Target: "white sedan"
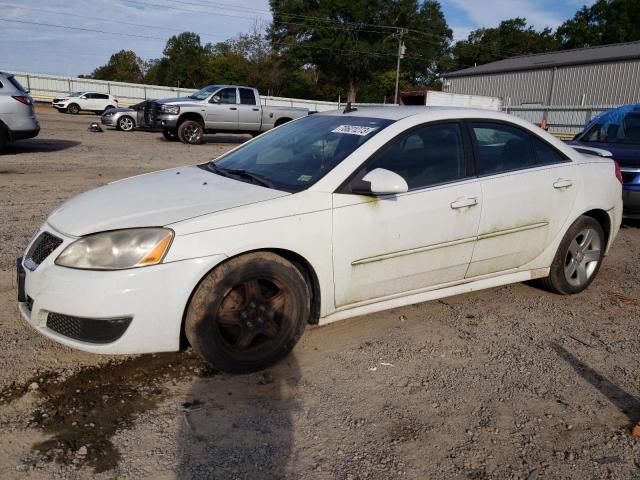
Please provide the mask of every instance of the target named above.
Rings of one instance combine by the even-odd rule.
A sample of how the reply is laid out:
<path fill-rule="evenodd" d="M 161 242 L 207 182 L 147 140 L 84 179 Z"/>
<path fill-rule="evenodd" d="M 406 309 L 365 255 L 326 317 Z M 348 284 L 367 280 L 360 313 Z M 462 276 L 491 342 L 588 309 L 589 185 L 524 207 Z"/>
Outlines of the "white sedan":
<path fill-rule="evenodd" d="M 251 140 L 210 163 L 174 168 L 118 181 L 72 198 L 51 214 L 18 262 L 19 310 L 33 328 L 64 345 L 95 353 L 128 354 L 179 350 L 184 337 L 208 364 L 229 372 L 255 371 L 273 363 L 292 350 L 307 324 L 323 324 L 373 312 L 485 288 L 534 279 L 559 294 L 575 294 L 585 289 L 593 280 L 619 229 L 622 211 L 620 175 L 614 160 L 580 153 L 530 123 L 496 112 L 449 108 L 391 107 L 322 113 L 296 120 Z"/>

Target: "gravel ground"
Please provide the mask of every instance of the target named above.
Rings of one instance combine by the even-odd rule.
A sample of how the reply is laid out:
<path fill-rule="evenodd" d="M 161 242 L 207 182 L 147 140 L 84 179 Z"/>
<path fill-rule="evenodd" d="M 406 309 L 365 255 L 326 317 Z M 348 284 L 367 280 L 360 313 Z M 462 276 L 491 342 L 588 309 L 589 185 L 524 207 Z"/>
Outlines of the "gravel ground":
<path fill-rule="evenodd" d="M 629 434 L 629 428 L 640 419 L 640 389 L 638 321 L 640 317 L 640 223 L 624 225 L 593 286 L 579 296 L 560 297 L 523 283 L 477 292 L 308 329 L 292 355 L 271 370 L 254 375 L 232 376 L 205 370 L 191 352 L 131 357 L 93 356 L 57 345 L 29 330 L 16 312 L 14 262 L 37 227 L 52 209 L 68 197 L 117 178 L 213 158 L 247 138 L 240 136 L 210 136 L 207 145 L 192 147 L 165 141 L 159 133 L 105 131 L 102 135 L 85 131 L 94 115 L 69 116 L 40 107 L 39 114 L 43 129 L 39 138 L 17 144 L 0 161 L 0 343 L 0 478 L 194 478 L 389 479 L 393 478 L 476 479 L 640 479 L 640 442 Z"/>

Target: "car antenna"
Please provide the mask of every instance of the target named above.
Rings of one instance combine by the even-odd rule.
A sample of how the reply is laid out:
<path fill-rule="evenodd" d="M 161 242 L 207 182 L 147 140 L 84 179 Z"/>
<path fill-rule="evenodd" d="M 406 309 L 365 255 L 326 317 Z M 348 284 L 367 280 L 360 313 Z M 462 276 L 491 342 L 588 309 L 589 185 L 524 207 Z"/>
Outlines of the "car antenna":
<path fill-rule="evenodd" d="M 359 110 L 356 108 L 358 107 L 352 107 L 351 102 L 347 102 L 347 106 L 346 107 L 343 111 L 344 114 L 351 112 Z"/>

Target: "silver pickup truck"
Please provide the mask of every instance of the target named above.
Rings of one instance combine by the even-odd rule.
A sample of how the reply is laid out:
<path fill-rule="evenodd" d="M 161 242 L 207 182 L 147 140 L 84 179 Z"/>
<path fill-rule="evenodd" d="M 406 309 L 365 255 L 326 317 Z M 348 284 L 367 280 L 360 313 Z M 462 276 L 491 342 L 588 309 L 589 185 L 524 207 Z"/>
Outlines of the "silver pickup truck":
<path fill-rule="evenodd" d="M 188 144 L 200 144 L 205 133 L 247 133 L 256 135 L 294 119 L 308 115 L 309 111 L 303 108 L 262 106 L 258 91 L 253 88 L 228 85 L 211 85 L 187 97 L 151 101 L 144 107 L 142 127 L 162 129 L 165 137 L 169 140 L 178 140 Z"/>

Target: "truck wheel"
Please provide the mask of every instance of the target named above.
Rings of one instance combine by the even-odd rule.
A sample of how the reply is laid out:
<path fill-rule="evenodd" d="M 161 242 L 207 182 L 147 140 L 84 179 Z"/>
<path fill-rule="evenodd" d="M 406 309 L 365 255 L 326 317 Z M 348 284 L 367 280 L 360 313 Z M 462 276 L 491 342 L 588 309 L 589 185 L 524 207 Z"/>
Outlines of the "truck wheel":
<path fill-rule="evenodd" d="M 310 297 L 309 288 L 302 273 L 286 259 L 269 252 L 255 252 L 232 259 L 210 272 L 197 287 L 187 308 L 185 323 L 185 334 L 192 347 L 206 363 L 220 370 L 231 373 L 248 373 L 266 368 L 285 356 L 291 351 L 302 334 L 310 314 Z"/>
<path fill-rule="evenodd" d="M 605 247 L 605 237 L 601 225 L 593 218 L 586 216 L 581 216 L 570 226 L 560 244 L 551 266 L 549 277 L 540 280 L 542 285 L 547 290 L 564 295 L 579 293 L 588 287 L 594 279 L 600 268 Z"/>
<path fill-rule="evenodd" d="M 118 119 L 116 126 L 117 129 L 123 131 L 128 132 L 133 130 L 135 125 L 133 119 L 129 116 L 125 115 Z"/>
<path fill-rule="evenodd" d="M 0 128 L 0 154 L 4 153 L 6 151 L 6 147 L 8 143 L 8 135 L 6 131 L 2 128 Z"/>
<path fill-rule="evenodd" d="M 176 130 L 163 130 L 163 134 L 164 138 L 168 141 L 178 141 L 179 139 Z"/>
<path fill-rule="evenodd" d="M 68 104 L 67 111 L 68 113 L 73 114 L 78 114 L 80 110 L 80 106 L 74 103 L 73 103 L 69 105 Z"/>
<path fill-rule="evenodd" d="M 199 122 L 191 120 L 186 120 L 178 127 L 178 137 L 183 143 L 190 144 L 194 145 L 202 143 L 204 132 L 204 128 Z"/>

